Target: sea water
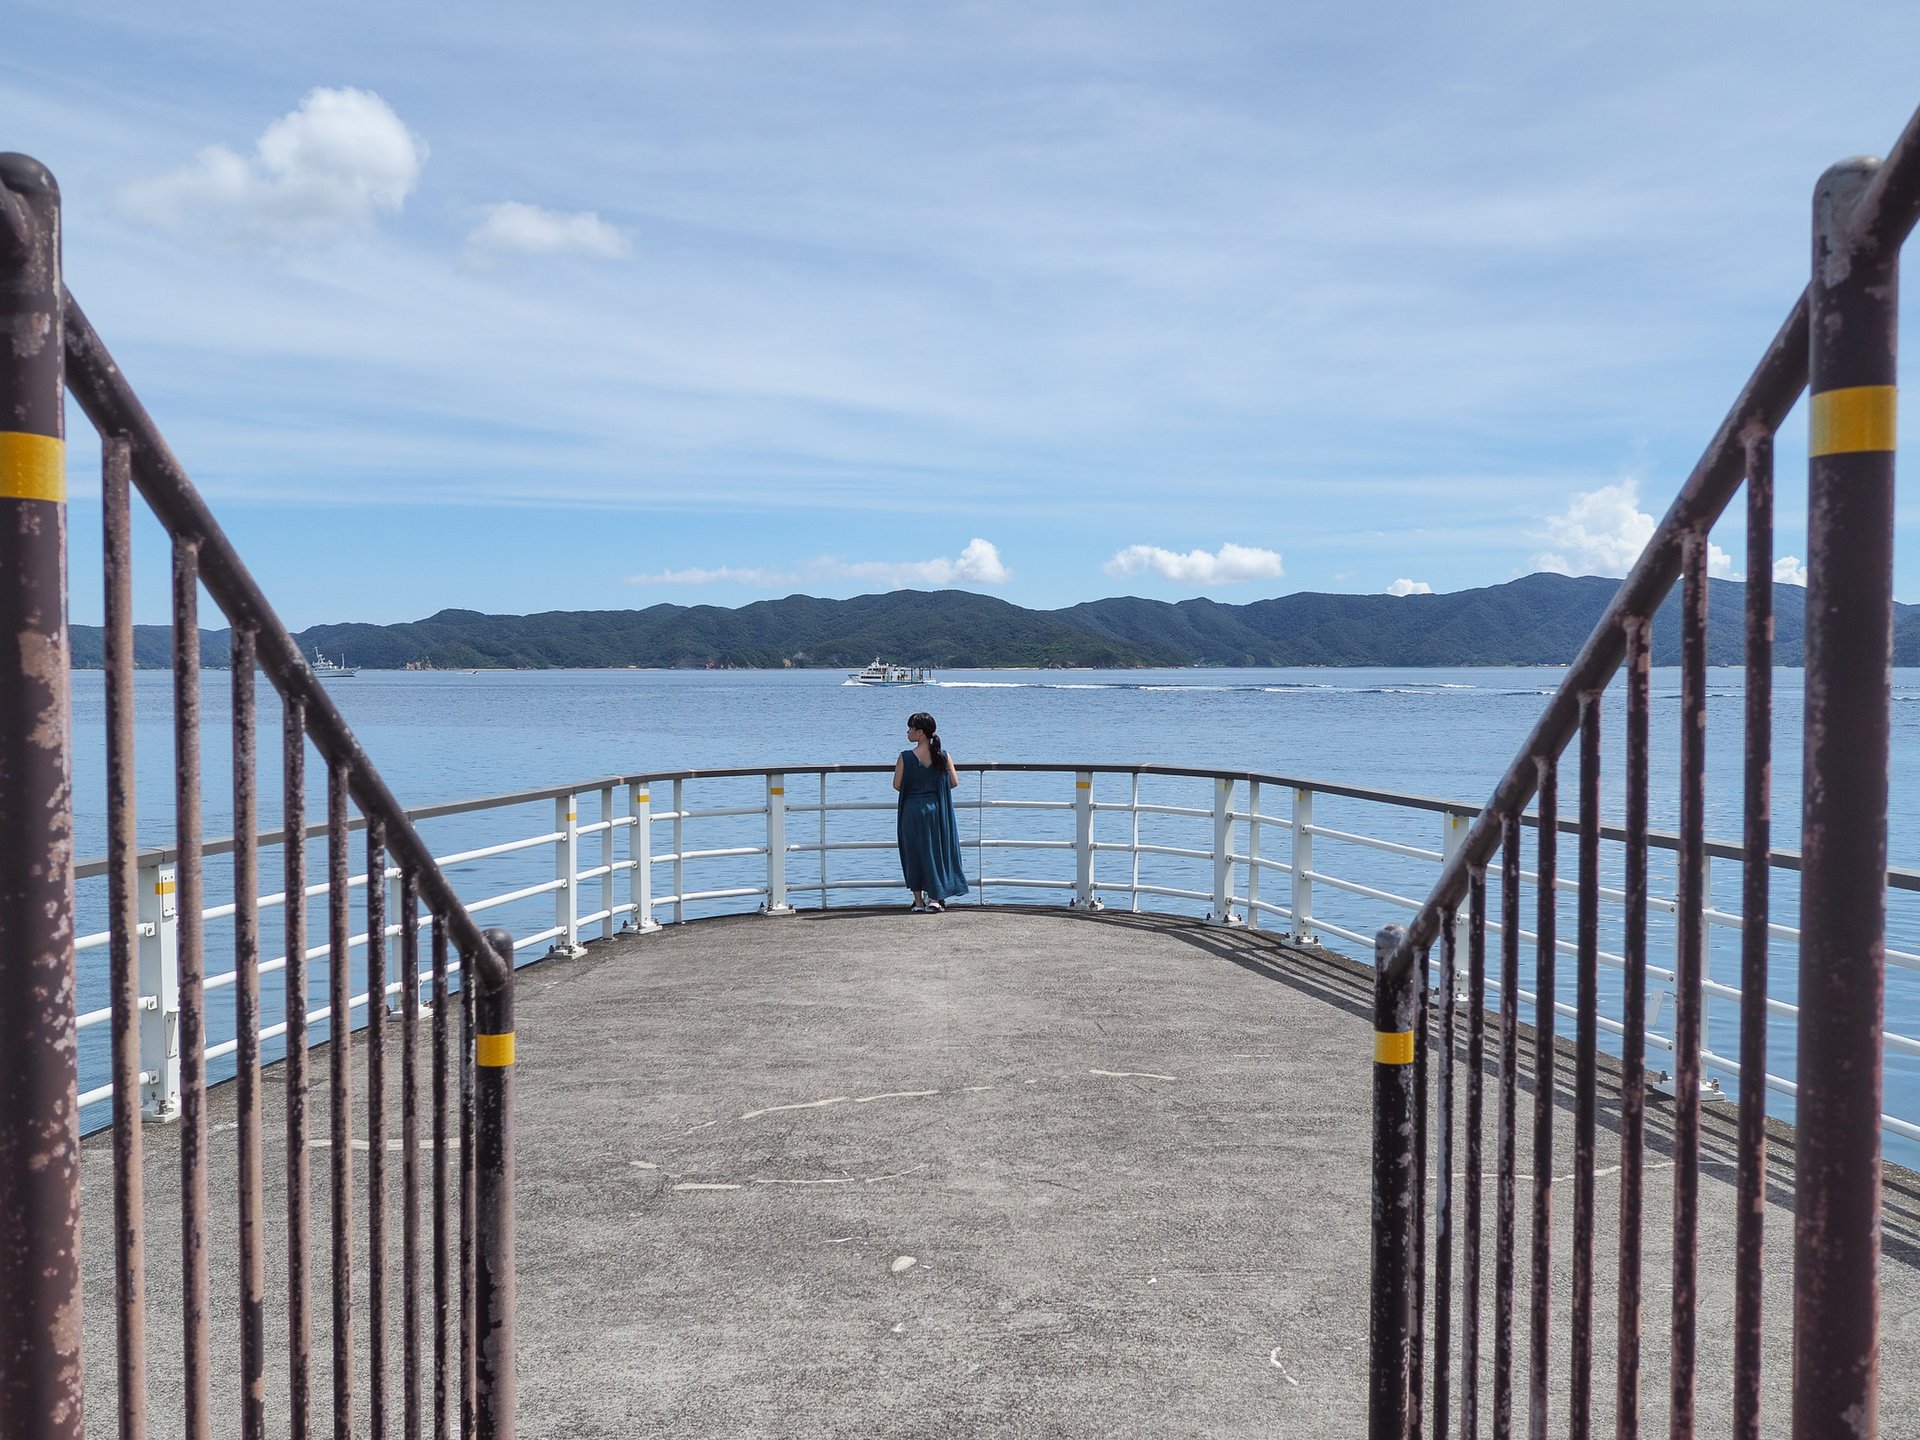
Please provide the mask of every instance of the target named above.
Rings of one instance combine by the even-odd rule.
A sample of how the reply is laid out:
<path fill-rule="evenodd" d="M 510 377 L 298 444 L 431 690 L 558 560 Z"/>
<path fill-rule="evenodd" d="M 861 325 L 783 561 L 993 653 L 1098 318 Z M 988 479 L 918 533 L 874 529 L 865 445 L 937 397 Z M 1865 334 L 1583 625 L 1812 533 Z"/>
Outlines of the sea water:
<path fill-rule="evenodd" d="M 907 715 L 927 709 L 963 771 L 975 761 L 1184 766 L 1258 771 L 1294 779 L 1437 797 L 1477 810 L 1524 741 L 1563 672 L 1548 668 L 942 672 L 933 686 L 863 689 L 828 671 L 597 671 L 365 672 L 328 683 L 330 693 L 401 803 L 411 808 L 648 771 L 890 763 L 904 745 Z M 170 675 L 146 671 L 135 678 L 140 843 L 170 844 L 174 826 Z M 1708 672 L 1708 836 L 1738 841 L 1743 807 L 1743 671 Z M 1920 866 L 1920 669 L 1894 672 L 1889 859 L 1894 867 Z M 74 674 L 76 850 L 83 859 L 105 851 L 104 679 L 97 671 Z M 1798 848 L 1802 671 L 1775 672 L 1774 848 Z M 201 689 L 204 834 L 231 830 L 230 682 L 227 672 L 206 672 Z M 1652 825 L 1676 827 L 1681 716 L 1679 672 L 1661 668 L 1652 674 Z M 424 824 L 425 838 L 440 854 L 540 833 L 553 819 L 548 803 Z M 1316 822 L 1437 850 L 1438 816 L 1321 797 Z M 1437 867 L 1326 843 L 1317 850 L 1314 868 L 1421 899 Z M 468 899 L 552 875 L 552 849 L 544 846 L 505 865 L 457 867 L 452 878 Z M 263 681 L 259 714 L 261 827 L 279 825 L 279 710 Z M 1622 819 L 1624 699 L 1616 683 L 1603 710 L 1603 818 Z M 836 778 L 829 800 L 875 802 L 875 813 L 836 817 L 835 839 L 864 822 L 876 840 L 889 835 L 886 776 Z M 1060 853 L 971 850 L 969 873 L 1065 877 L 1071 869 Z M 974 797 L 1071 798 L 1070 777 L 969 775 Z M 1315 913 L 1364 934 L 1406 913 L 1325 890 Z M 1920 973 L 1889 971 L 1888 1029 L 1920 1036 Z M 1920 1121 L 1920 1062 L 1889 1055 L 1887 1109 Z M 1889 944 L 1920 952 L 1920 895 L 1893 893 Z M 1205 848 L 1207 823 L 1162 816 L 1142 829 L 1143 841 Z M 990 813 L 995 834 L 1062 837 L 1058 816 Z M 550 896 L 486 917 L 525 935 L 552 922 Z M 1724 983 L 1738 983 L 1738 934 L 1714 932 L 1709 973 Z M 105 950 L 82 955 L 82 1010 L 105 1005 Z M 1735 1005 L 1708 1002 L 1708 1045 L 1736 1054 Z M 106 1026 L 82 1037 L 83 1089 L 105 1080 Z M 1739 911 L 1739 866 L 1719 860 L 1711 879 L 1716 909 Z M 1791 1001 L 1796 990 L 1792 944 L 1774 944 L 1772 994 Z M 81 931 L 104 929 L 104 884 L 89 880 L 80 887 Z M 1204 789 L 1151 780 L 1141 798 L 1204 807 Z M 1161 882 L 1205 890 L 1204 864 L 1154 861 Z M 711 782 L 698 805 L 754 802 L 752 782 Z M 836 876 L 889 874 L 884 848 L 834 863 Z M 1796 922 L 1796 876 L 1775 871 L 1775 922 Z M 1771 1070 L 1792 1073 L 1792 1025 L 1770 1025 Z M 1654 965 L 1671 964 L 1672 929 L 1656 913 L 1649 949 Z M 230 938 L 217 924 L 209 930 L 209 973 L 231 967 Z M 308 753 L 308 819 L 324 816 L 323 770 Z M 210 996 L 210 1032 L 231 1031 L 231 990 Z M 689 836 L 688 847 L 754 842 L 750 821 L 735 834 Z M 1576 762 L 1570 749 L 1561 788 L 1561 816 L 1574 815 Z M 1125 842 L 1128 816 L 1101 814 L 1097 838 Z M 1672 894 L 1672 858 L 1654 855 L 1653 893 Z M 1619 950 L 1617 905 L 1603 912 L 1602 949 Z M 1097 800 L 1127 800 L 1125 779 L 1096 781 Z M 264 889 L 279 889 L 279 852 L 262 853 Z M 984 840 L 980 813 L 962 811 L 963 842 Z M 1263 831 L 1263 854 L 1285 859 L 1286 832 Z M 1603 883 L 1619 884 L 1618 846 L 1603 851 Z M 1285 875 L 1268 874 L 1263 897 L 1285 904 Z M 223 901 L 221 863 L 208 870 L 208 904 Z M 1001 890 L 991 899 L 1048 901 L 1048 892 Z M 791 879 L 802 886 L 818 861 L 795 856 Z M 267 914 L 262 945 L 275 956 L 279 921 Z M 1570 999 L 1574 965 L 1562 956 L 1558 991 Z M 1603 997 L 1618 1002 L 1618 971 L 1602 970 Z M 790 785 L 792 805 L 815 799 L 808 780 Z M 268 1017 L 278 1014 L 276 976 L 262 992 Z M 315 963 L 311 999 L 324 998 L 324 962 Z M 324 939 L 321 905 L 310 916 L 310 943 Z M 1285 795 L 1262 800 L 1266 814 L 1288 815 Z M 1888 1154 L 1915 1160 L 1920 1147 L 1893 1142 Z M 885 892 L 857 892 L 843 903 L 899 898 Z M 1574 934 L 1570 899 L 1559 923 L 1563 940 Z M 1571 839 L 1561 845 L 1563 876 L 1573 871 Z M 741 883 L 723 873 L 688 885 Z M 100 1105 L 84 1117 L 90 1129 L 106 1120 Z M 309 875 L 324 876 L 316 840 Z"/>

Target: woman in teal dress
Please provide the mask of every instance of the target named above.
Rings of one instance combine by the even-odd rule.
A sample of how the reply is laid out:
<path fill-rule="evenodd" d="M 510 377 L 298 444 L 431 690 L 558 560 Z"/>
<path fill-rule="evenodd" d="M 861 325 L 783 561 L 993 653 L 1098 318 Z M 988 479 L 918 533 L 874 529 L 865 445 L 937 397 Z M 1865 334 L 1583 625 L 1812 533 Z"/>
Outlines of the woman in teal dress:
<path fill-rule="evenodd" d="M 904 881 L 914 895 L 912 912 L 941 912 L 945 902 L 967 893 L 951 790 L 958 785 L 958 773 L 950 756 L 943 749 L 932 715 L 922 712 L 909 717 L 906 736 L 914 743 L 897 757 L 892 785 L 898 793 L 897 834 Z"/>

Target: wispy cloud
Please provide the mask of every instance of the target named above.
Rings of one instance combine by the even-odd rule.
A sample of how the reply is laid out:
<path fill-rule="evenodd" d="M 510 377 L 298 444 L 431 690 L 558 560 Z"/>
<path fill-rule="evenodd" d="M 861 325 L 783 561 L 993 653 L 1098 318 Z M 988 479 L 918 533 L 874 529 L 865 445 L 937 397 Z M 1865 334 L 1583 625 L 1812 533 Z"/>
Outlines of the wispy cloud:
<path fill-rule="evenodd" d="M 247 156 L 219 143 L 201 150 L 191 165 L 125 186 L 120 196 L 122 207 L 131 217 L 190 241 L 275 247 L 322 242 L 369 227 L 379 215 L 397 213 L 416 186 L 429 149 L 377 94 L 350 88 L 311 90 L 296 109 L 268 126 Z"/>
<path fill-rule="evenodd" d="M 538 256 L 570 255 L 604 259 L 624 258 L 632 250 L 627 234 L 592 211 L 561 212 L 514 200 L 490 206 L 482 222 L 470 233 L 467 243 L 468 256 L 482 264 L 507 255 Z"/>
<path fill-rule="evenodd" d="M 1389 585 L 1385 593 L 1398 598 L 1413 595 L 1430 595 L 1434 593 L 1433 588 L 1429 583 L 1405 578 L 1398 578 Z"/>
<path fill-rule="evenodd" d="M 698 586 L 730 583 L 760 590 L 799 584 L 841 584 L 855 582 L 893 589 L 924 585 L 938 587 L 1003 584 L 1013 577 L 993 543 L 976 536 L 957 556 L 910 562 L 852 561 L 825 555 L 791 570 L 764 567 L 693 567 L 628 577 L 628 584 L 655 586 Z"/>
<path fill-rule="evenodd" d="M 1195 549 L 1184 553 L 1146 544 L 1129 545 L 1115 554 L 1103 567 L 1109 575 L 1120 578 L 1150 572 L 1175 582 L 1197 585 L 1225 584 L 1260 579 L 1278 579 L 1284 575 L 1282 556 L 1275 550 L 1242 546 L 1228 541 L 1217 552 Z"/>
<path fill-rule="evenodd" d="M 1777 558 L 1774 564 L 1773 575 L 1775 583 L 1805 587 L 1808 583 L 1808 573 L 1802 561 L 1794 556 L 1788 555 Z"/>

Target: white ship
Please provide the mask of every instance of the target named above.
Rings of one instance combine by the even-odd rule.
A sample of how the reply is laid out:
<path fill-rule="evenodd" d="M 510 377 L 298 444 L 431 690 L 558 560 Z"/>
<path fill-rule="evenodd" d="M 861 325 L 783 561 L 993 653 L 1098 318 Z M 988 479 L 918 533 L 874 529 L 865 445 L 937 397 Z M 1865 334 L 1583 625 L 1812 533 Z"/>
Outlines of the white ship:
<path fill-rule="evenodd" d="M 338 661 L 329 659 L 316 647 L 311 665 L 314 675 L 323 678 L 349 678 L 357 675 L 357 667 L 351 667 L 344 663 L 344 656 Z"/>
<path fill-rule="evenodd" d="M 862 671 L 850 673 L 846 684 L 865 687 L 923 685 L 932 683 L 932 669 L 928 667 L 909 667 L 890 664 L 878 658 Z"/>

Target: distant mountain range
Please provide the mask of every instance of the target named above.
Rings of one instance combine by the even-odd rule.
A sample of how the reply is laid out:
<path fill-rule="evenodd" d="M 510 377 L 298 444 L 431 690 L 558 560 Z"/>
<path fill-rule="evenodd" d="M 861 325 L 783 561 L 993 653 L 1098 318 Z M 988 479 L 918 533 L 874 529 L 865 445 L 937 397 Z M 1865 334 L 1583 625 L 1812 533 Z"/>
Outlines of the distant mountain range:
<path fill-rule="evenodd" d="M 395 625 L 325 624 L 298 633 L 300 645 L 367 668 L 855 667 L 881 656 L 898 663 L 945 667 L 1406 666 L 1557 665 L 1571 662 L 1618 586 L 1613 579 L 1540 574 L 1494 586 L 1445 594 L 1405 596 L 1301 593 L 1234 606 L 1200 598 L 1176 603 L 1128 597 L 1039 612 L 973 592 L 904 590 L 837 601 L 798 595 L 738 607 L 658 605 L 641 610 L 550 612 L 521 617 L 448 609 L 423 620 Z M 1709 660 L 1716 665 L 1742 660 L 1744 584 L 1715 580 L 1709 584 Z M 1776 662 L 1802 663 L 1805 590 L 1776 586 Z M 1920 606 L 1896 606 L 1895 665 L 1920 665 Z M 1655 621 L 1654 663 L 1679 662 L 1678 591 Z M 170 663 L 167 627 L 136 626 L 136 664 L 157 669 Z M 74 666 L 99 669 L 104 658 L 99 627 L 72 628 Z M 227 631 L 202 634 L 202 664 L 224 668 L 228 655 Z"/>

